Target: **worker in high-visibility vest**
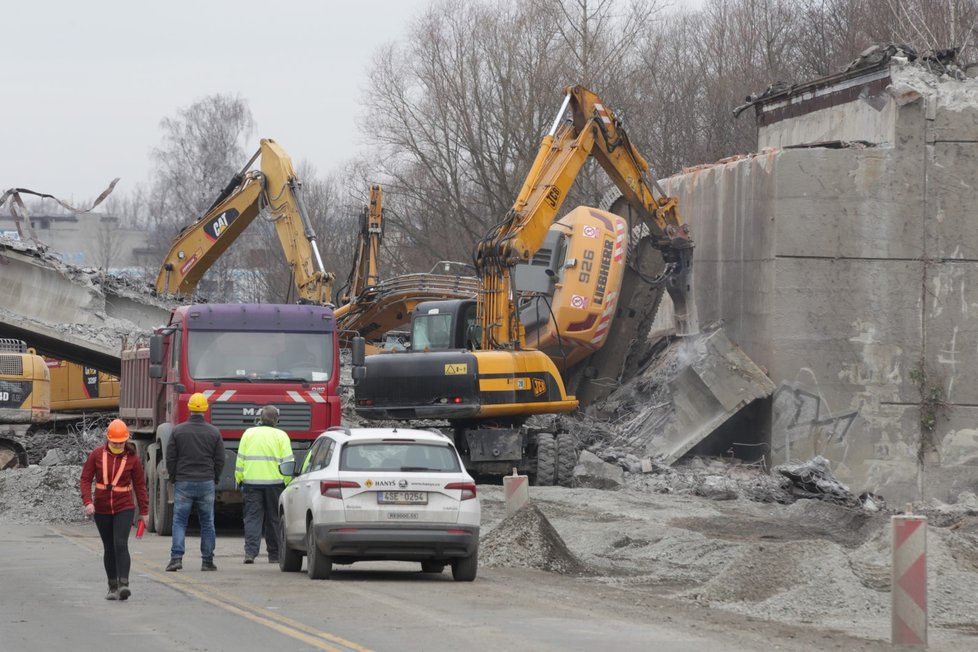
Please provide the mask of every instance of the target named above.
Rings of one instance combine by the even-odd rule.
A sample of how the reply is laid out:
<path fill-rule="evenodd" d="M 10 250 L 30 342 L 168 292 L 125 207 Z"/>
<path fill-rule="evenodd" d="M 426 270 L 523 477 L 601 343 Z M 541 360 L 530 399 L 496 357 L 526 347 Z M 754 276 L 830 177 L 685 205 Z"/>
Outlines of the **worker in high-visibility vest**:
<path fill-rule="evenodd" d="M 238 447 L 235 474 L 236 483 L 242 488 L 243 496 L 244 542 L 245 564 L 252 564 L 259 553 L 261 538 L 264 531 L 269 563 L 279 563 L 279 527 L 278 504 L 280 495 L 292 477 L 280 473 L 279 464 L 294 460 L 290 439 L 284 431 L 276 427 L 279 420 L 279 409 L 272 405 L 267 405 L 262 410 L 258 425 L 248 429 L 243 433 Z"/>

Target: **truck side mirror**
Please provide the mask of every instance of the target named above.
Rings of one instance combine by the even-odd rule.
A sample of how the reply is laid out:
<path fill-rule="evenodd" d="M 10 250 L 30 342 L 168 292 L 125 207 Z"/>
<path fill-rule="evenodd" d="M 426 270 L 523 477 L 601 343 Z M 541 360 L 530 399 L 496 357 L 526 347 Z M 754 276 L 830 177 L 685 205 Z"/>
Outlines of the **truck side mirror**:
<path fill-rule="evenodd" d="M 358 335 L 352 339 L 351 354 L 353 367 L 363 366 L 365 361 L 365 340 L 362 336 Z"/>
<path fill-rule="evenodd" d="M 351 375 L 355 386 L 364 378 L 366 373 L 365 362 L 365 339 L 361 336 L 357 335 L 352 339 L 351 350 L 352 366 Z"/>
<path fill-rule="evenodd" d="M 150 378 L 158 379 L 163 377 L 163 369 L 161 364 L 150 364 L 148 372 Z"/>
<path fill-rule="evenodd" d="M 149 360 L 151 365 L 162 365 L 163 361 L 163 337 L 160 335 L 152 335 L 149 339 Z M 151 371 L 151 377 L 153 377 Z"/>

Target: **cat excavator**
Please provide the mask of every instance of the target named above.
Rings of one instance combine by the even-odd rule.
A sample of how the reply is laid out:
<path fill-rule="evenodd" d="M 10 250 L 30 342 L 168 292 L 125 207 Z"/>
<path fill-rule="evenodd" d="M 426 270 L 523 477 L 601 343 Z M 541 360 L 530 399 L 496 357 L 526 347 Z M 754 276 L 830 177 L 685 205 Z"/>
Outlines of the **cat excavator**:
<path fill-rule="evenodd" d="M 362 356 L 363 348 L 354 345 L 355 410 L 363 418 L 390 420 L 440 419 L 449 421 L 452 435 L 469 471 L 487 475 L 504 475 L 517 468 L 539 485 L 569 484 L 577 455 L 571 435 L 560 431 L 558 418 L 548 430 L 525 426 L 530 415 L 557 415 L 575 410 L 579 401 L 568 392 L 554 356 L 527 345 L 526 309 L 533 307 L 520 292 L 518 266 L 528 266 L 543 252 L 545 276 L 553 281 L 553 300 L 543 312 L 556 311 L 534 327 L 556 332 L 556 340 L 580 334 L 579 361 L 605 344 L 623 310 L 616 302 L 626 266 L 641 260 L 645 248 L 659 251 L 664 264 L 656 278 L 644 277 L 646 283 L 667 289 L 674 303 L 679 332 L 696 331 L 690 300 L 693 241 L 679 214 L 677 200 L 667 195 L 656 181 L 648 178 L 649 165 L 630 141 L 620 119 L 592 92 L 580 86 L 567 87 L 564 101 L 551 128 L 543 140 L 512 209 L 476 246 L 475 265 L 481 284 L 476 300 L 423 302 L 412 314 L 412 351 Z M 561 206 L 578 174 L 592 155 L 616 185 L 636 219 L 630 226 L 616 214 L 580 206 L 558 221 Z"/>
<path fill-rule="evenodd" d="M 288 155 L 278 143 L 271 139 L 261 139 L 259 149 L 239 173 L 235 174 L 204 216 L 183 230 L 173 242 L 158 272 L 155 287 L 157 295 L 191 296 L 202 277 L 254 219 L 264 212 L 266 218 L 273 223 L 290 267 L 299 303 L 325 305 L 331 302 L 333 274 L 325 270 L 317 245 L 315 232 L 304 204 L 302 186 Z M 260 169 L 250 169 L 260 157 Z"/>

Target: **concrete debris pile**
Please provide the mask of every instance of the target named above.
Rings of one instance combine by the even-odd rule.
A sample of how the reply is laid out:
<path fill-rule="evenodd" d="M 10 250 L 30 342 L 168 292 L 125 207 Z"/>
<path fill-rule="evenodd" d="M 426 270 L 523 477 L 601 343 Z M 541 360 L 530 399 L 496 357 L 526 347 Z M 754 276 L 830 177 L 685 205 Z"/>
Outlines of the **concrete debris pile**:
<path fill-rule="evenodd" d="M 568 549 L 565 543 L 546 517 L 535 504 L 530 504 L 504 520 L 480 541 L 480 564 L 491 567 L 512 567 L 537 569 L 562 574 L 578 575 L 585 574 L 586 569 Z"/>
<path fill-rule="evenodd" d="M 78 465 L 44 467 L 38 466 L 7 470 L 0 474 L 0 520 L 24 523 L 65 523 L 85 520 L 82 505 L 79 486 L 82 466 Z"/>
<path fill-rule="evenodd" d="M 69 425 L 39 429 L 34 431 L 24 441 L 30 465 L 39 464 L 43 466 L 68 465 L 82 465 L 90 452 L 104 441 L 104 434 L 111 419 L 106 415 L 96 417 L 87 417 Z"/>
<path fill-rule="evenodd" d="M 814 498 L 850 507 L 869 506 L 870 509 L 881 509 L 885 508 L 882 498 L 867 493 L 857 497 L 846 485 L 837 480 L 832 473 L 829 461 L 820 455 L 814 458 L 801 464 L 788 464 L 777 466 L 772 471 L 790 480 L 789 493 L 799 498 Z"/>

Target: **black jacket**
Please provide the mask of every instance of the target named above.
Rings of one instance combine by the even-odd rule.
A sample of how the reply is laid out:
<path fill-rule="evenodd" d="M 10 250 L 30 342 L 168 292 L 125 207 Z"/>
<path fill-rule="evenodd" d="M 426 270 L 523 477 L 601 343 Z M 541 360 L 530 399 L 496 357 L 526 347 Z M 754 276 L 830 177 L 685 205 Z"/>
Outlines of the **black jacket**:
<path fill-rule="evenodd" d="M 192 413 L 187 421 L 176 426 L 173 430 L 166 449 L 166 466 L 170 479 L 174 481 L 194 481 L 213 480 L 216 484 L 220 479 L 225 460 L 224 444 L 219 429 L 206 422 L 201 413 Z"/>

